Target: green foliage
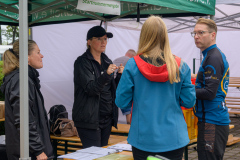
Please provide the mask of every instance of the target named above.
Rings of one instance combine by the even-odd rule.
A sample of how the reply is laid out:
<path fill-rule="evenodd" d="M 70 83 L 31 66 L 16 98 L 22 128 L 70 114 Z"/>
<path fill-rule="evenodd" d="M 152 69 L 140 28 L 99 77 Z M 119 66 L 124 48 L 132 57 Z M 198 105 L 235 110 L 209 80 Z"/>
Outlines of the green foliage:
<path fill-rule="evenodd" d="M 6 37 L 7 41 L 11 40 L 12 42 L 16 40 L 19 36 L 19 27 L 15 26 L 8 26 L 10 25 L 7 26 L 5 31 L 2 31 L 2 35 L 4 35 Z"/>
<path fill-rule="evenodd" d="M 0 61 L 0 87 L 2 85 L 4 76 L 3 71 L 2 73 L 3 67 L 3 61 Z M 4 96 L 2 92 L 0 90 L 0 101 L 4 101 Z"/>

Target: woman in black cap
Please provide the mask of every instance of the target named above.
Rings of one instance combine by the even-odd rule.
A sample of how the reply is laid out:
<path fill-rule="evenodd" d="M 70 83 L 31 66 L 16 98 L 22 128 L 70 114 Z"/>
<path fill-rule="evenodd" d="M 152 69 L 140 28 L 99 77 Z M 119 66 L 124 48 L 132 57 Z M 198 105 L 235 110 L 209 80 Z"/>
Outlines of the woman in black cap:
<path fill-rule="evenodd" d="M 99 147 L 104 146 L 108 144 L 108 140 L 110 135 L 112 126 L 117 127 L 118 114 L 118 110 L 115 104 L 115 98 L 116 84 L 119 80 L 123 71 L 124 67 L 122 65 L 118 67 L 103 53 L 105 51 L 108 40 L 108 38 L 112 38 L 113 34 L 105 31 L 105 29 L 100 26 L 94 26 L 88 31 L 87 36 L 87 49 L 85 53 L 77 58 L 74 64 L 74 103 L 72 113 L 72 118 L 76 126 L 82 143 L 84 148 L 95 146 Z M 118 68 L 118 76 L 114 79 L 113 73 Z"/>

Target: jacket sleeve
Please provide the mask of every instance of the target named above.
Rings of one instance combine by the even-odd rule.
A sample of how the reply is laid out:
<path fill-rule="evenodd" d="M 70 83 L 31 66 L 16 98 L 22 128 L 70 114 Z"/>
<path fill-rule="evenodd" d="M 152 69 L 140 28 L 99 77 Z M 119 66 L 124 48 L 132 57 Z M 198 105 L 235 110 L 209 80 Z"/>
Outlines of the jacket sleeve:
<path fill-rule="evenodd" d="M 205 86 L 202 88 L 196 88 L 196 95 L 197 99 L 208 100 L 213 100 L 216 96 L 219 85 L 220 82 L 223 75 L 223 62 L 221 58 L 221 57 L 213 55 L 212 55 L 208 57 L 207 58 L 205 61 L 203 66 L 204 70 L 202 78 L 204 78 L 203 81 L 205 81 Z"/>
<path fill-rule="evenodd" d="M 37 126 L 35 121 L 34 120 L 34 116 L 31 108 L 34 103 L 29 99 L 29 146 L 30 152 L 37 156 L 43 152 L 43 146 L 42 141 L 38 132 L 37 131 Z M 14 124 L 18 132 L 17 134 L 20 136 L 20 96 L 19 79 L 17 82 L 12 85 L 11 91 L 9 97 L 9 101 L 11 105 L 13 111 L 14 119 Z M 30 86 L 30 83 L 29 84 Z"/>
<path fill-rule="evenodd" d="M 130 107 L 133 106 L 128 104 L 132 104 L 133 94 L 134 84 L 133 77 L 131 73 L 131 64 L 129 60 L 125 67 L 118 85 L 116 92 L 116 97 L 115 102 L 118 107 L 122 109 L 127 109 L 132 108 Z"/>
<path fill-rule="evenodd" d="M 94 72 L 92 68 L 91 62 L 83 58 L 82 59 L 78 59 L 74 64 L 74 83 L 79 83 L 79 84 L 84 90 L 87 94 L 91 96 L 98 95 L 100 94 L 106 83 L 111 83 L 111 79 L 113 78 L 113 75 L 108 75 L 106 71 L 102 74 L 96 79 L 95 78 Z"/>
<path fill-rule="evenodd" d="M 189 108 L 193 107 L 195 105 L 196 97 L 195 88 L 193 84 L 191 84 L 191 72 L 189 66 L 184 62 L 183 61 L 180 67 L 180 71 L 182 76 L 181 77 L 182 84 L 180 94 L 180 105 L 184 107 Z"/>
<path fill-rule="evenodd" d="M 122 75 L 121 73 L 117 73 L 117 75 L 115 79 L 116 89 L 118 85 Z"/>

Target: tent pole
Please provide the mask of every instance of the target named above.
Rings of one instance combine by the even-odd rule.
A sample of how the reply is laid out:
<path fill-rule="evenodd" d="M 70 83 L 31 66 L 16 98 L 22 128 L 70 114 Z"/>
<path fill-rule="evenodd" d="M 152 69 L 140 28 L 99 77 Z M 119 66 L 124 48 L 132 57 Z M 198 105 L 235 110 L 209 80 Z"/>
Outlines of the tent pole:
<path fill-rule="evenodd" d="M 107 23 L 109 22 L 106 22 L 108 21 L 104 22 L 104 28 L 107 32 Z"/>
<path fill-rule="evenodd" d="M 193 74 L 195 74 L 195 64 L 196 58 L 193 58 Z"/>
<path fill-rule="evenodd" d="M 214 15 L 210 15 L 210 19 L 213 20 L 214 20 L 215 16 Z"/>
<path fill-rule="evenodd" d="M 20 54 L 19 58 L 20 64 L 20 83 L 20 127 L 20 160 L 32 160 L 29 156 L 29 123 L 28 116 L 29 118 L 28 101 L 28 0 L 20 0 L 19 3 L 19 40 Z"/>
<path fill-rule="evenodd" d="M 140 11 L 139 4 L 138 2 L 137 11 L 137 22 L 140 22 Z"/>

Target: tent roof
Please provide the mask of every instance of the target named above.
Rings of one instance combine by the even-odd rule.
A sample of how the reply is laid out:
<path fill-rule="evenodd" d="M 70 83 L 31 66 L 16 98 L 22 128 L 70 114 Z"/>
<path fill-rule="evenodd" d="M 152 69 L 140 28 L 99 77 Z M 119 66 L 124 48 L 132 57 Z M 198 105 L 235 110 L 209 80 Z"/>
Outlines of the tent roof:
<path fill-rule="evenodd" d="M 79 0 L 28 0 L 29 5 L 28 10 L 29 8 L 28 16 L 29 14 L 29 26 L 33 26 L 47 24 L 64 23 L 69 22 L 91 20 L 96 20 L 111 21 L 115 19 L 123 17 L 128 18 L 136 18 L 138 12 L 140 17 L 147 17 L 151 14 L 156 14 L 161 15 L 164 17 L 189 16 L 193 16 L 214 15 L 215 13 L 214 6 L 215 8 L 215 0 L 203 0 L 199 1 L 179 0 L 121 0 L 117 0 L 121 2 L 121 15 L 119 16 L 86 11 L 76 9 L 77 4 Z M 0 5 L 0 23 L 10 25 L 18 25 L 18 19 L 19 21 L 18 12 L 18 0 L 1 0 Z M 139 7 L 139 13 L 138 10 L 138 5 Z M 85 0 L 90 1 L 92 0 Z"/>
<path fill-rule="evenodd" d="M 216 22 L 219 31 L 225 31 L 232 30 L 230 31 L 236 30 L 240 31 L 240 1 L 238 0 L 237 2 L 236 0 L 234 1 L 239 3 L 230 3 L 226 4 L 221 3 L 217 3 L 215 7 L 215 12 L 214 21 Z M 171 21 L 167 24 L 172 26 L 168 28 L 169 32 L 184 32 L 193 30 L 194 26 L 196 22 L 199 17 L 184 17 L 182 18 L 178 17 L 174 17 L 172 18 L 168 18 L 168 20 Z"/>
<path fill-rule="evenodd" d="M 225 0 L 217 0 L 216 2 L 214 19 L 218 27 L 218 31 L 230 31 L 228 30 L 235 31 L 233 30 L 239 31 L 240 29 L 240 0 L 230 0 L 226 2 Z M 187 17 L 163 17 L 163 19 L 168 29 L 169 34 L 170 33 L 175 32 L 173 33 L 180 32 L 190 32 L 193 30 L 197 20 L 200 17 L 211 18 L 208 16 L 189 16 Z M 140 24 L 136 22 L 136 18 L 132 18 L 134 19 L 119 19 L 108 23 L 109 26 L 115 26 L 117 27 L 131 29 L 136 30 L 140 30 L 142 25 L 146 19 L 145 18 L 141 18 Z M 87 22 L 90 23 L 92 22 Z"/>

